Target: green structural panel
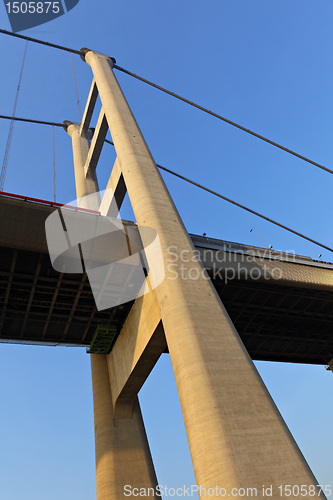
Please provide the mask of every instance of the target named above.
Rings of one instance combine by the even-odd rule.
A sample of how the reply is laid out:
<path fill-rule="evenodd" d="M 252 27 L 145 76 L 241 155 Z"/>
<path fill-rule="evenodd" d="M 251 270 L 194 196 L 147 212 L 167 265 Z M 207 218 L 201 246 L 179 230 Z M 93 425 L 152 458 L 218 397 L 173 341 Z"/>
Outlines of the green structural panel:
<path fill-rule="evenodd" d="M 111 350 L 114 340 L 117 334 L 117 330 L 115 326 L 99 324 L 97 328 L 94 335 L 90 345 L 89 349 L 87 349 L 87 353 L 94 354 L 108 354 Z"/>

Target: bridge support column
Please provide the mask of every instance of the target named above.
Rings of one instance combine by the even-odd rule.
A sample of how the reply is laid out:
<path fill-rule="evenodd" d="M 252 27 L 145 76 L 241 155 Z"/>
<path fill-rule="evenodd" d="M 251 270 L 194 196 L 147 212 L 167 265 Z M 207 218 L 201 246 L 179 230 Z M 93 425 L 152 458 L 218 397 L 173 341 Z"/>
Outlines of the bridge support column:
<path fill-rule="evenodd" d="M 90 355 L 91 363 L 94 409 L 96 469 L 96 482 L 97 500 L 119 500 L 124 498 L 124 488 L 127 484 L 130 492 L 134 488 L 150 490 L 150 497 L 154 499 L 157 485 L 157 481 L 138 400 L 136 397 L 127 418 L 115 418 L 113 407 L 109 374 L 106 355 Z M 98 184 L 95 171 L 91 174 L 85 175 L 85 164 L 89 150 L 89 139 L 81 134 L 81 126 L 66 121 L 68 135 L 72 138 L 77 198 L 83 198 L 79 204 L 84 208 L 99 210 L 101 201 L 98 191 Z M 90 197 L 87 204 L 84 197 L 96 193 L 95 197 Z M 116 216 L 116 206 L 114 206 L 114 216 Z"/>
<path fill-rule="evenodd" d="M 150 496 L 154 500 L 157 482 L 139 405 L 138 398 L 134 401 L 132 418 L 126 418 L 118 419 L 114 418 L 106 355 L 96 355 L 90 355 L 91 362 L 94 408 L 95 436 L 97 500 L 119 500 L 124 498 L 124 486 L 128 486 L 127 493 L 137 487 L 136 494 L 142 487 L 147 492 L 150 487 Z"/>
<path fill-rule="evenodd" d="M 95 171 L 93 174 L 86 177 L 84 169 L 90 146 L 89 135 L 89 130 L 87 137 L 81 135 L 80 125 L 75 124 L 66 120 L 65 124 L 67 128 L 67 132 L 70 136 L 72 140 L 73 155 L 75 176 L 76 192 L 78 200 L 94 193 L 98 193 L 99 191 L 97 179 Z M 100 200 L 99 193 L 95 199 L 89 198 L 89 204 L 86 204 L 84 198 L 80 203 L 81 208 L 87 208 L 97 210 L 99 209 Z"/>
<path fill-rule="evenodd" d="M 307 490 L 317 482 L 273 402 L 207 275 L 195 257 L 190 239 L 163 181 L 143 137 L 113 73 L 111 59 L 87 49 L 82 49 L 86 61 L 92 68 L 135 216 L 139 226 L 148 226 L 156 229 L 160 240 L 166 269 L 166 278 L 155 290 L 173 367 L 183 413 L 197 484 L 201 486 L 201 498 L 220 499 L 219 488 L 225 488 L 228 495 L 238 498 L 244 497 L 243 490 L 237 495 L 238 488 L 256 488 L 258 497 L 263 496 L 263 485 L 272 486 L 272 498 L 280 498 L 278 485 L 307 485 Z M 154 265 L 154 255 L 150 255 L 147 260 L 151 269 Z M 313 495 L 308 494 L 303 497 L 311 499 Z"/>

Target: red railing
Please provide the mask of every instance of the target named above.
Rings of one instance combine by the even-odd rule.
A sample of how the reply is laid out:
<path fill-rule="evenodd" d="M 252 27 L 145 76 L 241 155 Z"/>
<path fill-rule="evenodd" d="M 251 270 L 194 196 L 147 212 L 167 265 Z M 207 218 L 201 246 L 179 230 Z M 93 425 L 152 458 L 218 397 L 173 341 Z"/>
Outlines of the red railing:
<path fill-rule="evenodd" d="M 62 204 L 45 200 L 29 197 L 0 191 L 0 196 L 1 196 L 18 199 L 25 201 L 33 202 L 43 204 L 50 206 L 58 207 L 62 207 L 74 210 L 80 211 L 87 212 L 100 215 L 100 213 L 101 212 L 88 209 L 78 207 L 65 204 Z"/>

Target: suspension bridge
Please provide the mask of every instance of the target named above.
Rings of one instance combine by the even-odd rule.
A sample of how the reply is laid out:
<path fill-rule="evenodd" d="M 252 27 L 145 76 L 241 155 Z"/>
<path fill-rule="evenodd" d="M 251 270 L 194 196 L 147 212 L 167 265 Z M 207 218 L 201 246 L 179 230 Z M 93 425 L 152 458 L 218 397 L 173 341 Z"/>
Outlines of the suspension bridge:
<path fill-rule="evenodd" d="M 124 498 L 124 485 L 156 491 L 157 481 L 141 415 L 137 394 L 162 353 L 170 353 L 186 428 L 197 484 L 206 490 L 219 484 L 228 490 L 252 487 L 263 497 L 262 484 L 269 482 L 275 488 L 273 497 L 279 497 L 278 487 L 293 484 L 305 485 L 305 498 L 310 498 L 317 482 L 258 374 L 252 360 L 285 361 L 333 366 L 332 313 L 333 264 L 297 255 L 187 233 L 114 74 L 115 69 L 130 73 L 116 65 L 114 59 L 88 49 L 77 51 L 58 46 L 53 47 L 78 54 L 91 67 L 93 78 L 81 124 L 66 120 L 63 124 L 40 121 L 41 124 L 63 127 L 72 139 L 78 206 L 66 206 L 61 209 L 91 217 L 102 217 L 115 207 L 111 198 L 107 207 L 84 208 L 84 198 L 98 191 L 97 166 L 108 128 L 111 133 L 117 156 L 108 184 L 113 190 L 118 210 L 128 192 L 137 223 L 122 221 L 127 228 L 152 227 L 159 236 L 164 262 L 168 261 L 172 247 L 176 263 L 172 270 L 166 265 L 164 281 L 155 288 L 149 285 L 153 278 L 148 270 L 146 279 L 151 292 L 110 309 L 98 310 L 85 272 L 75 273 L 57 272 L 51 265 L 45 230 L 45 220 L 59 209 L 57 202 L 0 192 L 0 277 L 1 281 L 0 342 L 87 346 L 91 355 L 95 425 L 97 500 Z M 328 246 L 251 210 L 257 215 L 329 250 Z M 96 126 L 93 130 L 90 123 L 99 94 L 102 106 Z M 277 147 L 281 146 L 230 121 L 229 123 Z M 282 149 L 332 173 L 329 169 L 286 148 Z M 117 283 L 113 293 L 120 296 L 129 282 Z M 149 270 L 154 269 L 156 256 L 154 252 L 147 255 Z M 325 499 L 323 491 L 315 493 Z"/>

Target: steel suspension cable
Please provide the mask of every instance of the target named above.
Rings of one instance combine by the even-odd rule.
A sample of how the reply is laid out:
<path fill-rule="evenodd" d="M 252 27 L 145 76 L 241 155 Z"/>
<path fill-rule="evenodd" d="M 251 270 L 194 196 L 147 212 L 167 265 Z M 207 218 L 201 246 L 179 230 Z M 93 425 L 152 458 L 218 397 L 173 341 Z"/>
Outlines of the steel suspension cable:
<path fill-rule="evenodd" d="M 69 52 L 71 64 L 73 77 L 75 91 L 77 104 L 79 117 L 80 123 L 82 120 L 82 116 L 80 104 L 79 100 L 78 89 L 75 74 L 74 66 L 72 57 L 72 53 L 71 51 Z"/>
<path fill-rule="evenodd" d="M 263 136 L 230 120 L 212 111 L 189 100 L 156 84 L 153 83 L 148 80 L 133 73 L 115 64 L 114 63 L 113 67 L 118 70 L 139 80 L 159 90 L 204 112 L 241 130 L 282 150 L 327 172 L 333 174 L 332 170 L 310 159 Z"/>
<path fill-rule="evenodd" d="M 292 229 L 249 208 L 222 195 L 190 179 L 175 172 L 160 165 L 156 164 L 158 168 L 187 182 L 223 200 L 259 217 L 289 232 L 296 235 L 329 251 L 333 253 L 333 249 L 327 246 Z M 107 140 L 104 141 L 114 146 L 114 142 Z"/>
<path fill-rule="evenodd" d="M 11 146 L 14 130 L 15 121 L 15 117 L 18 100 L 21 84 L 23 72 L 26 57 L 28 42 L 27 40 L 26 43 L 22 63 L 18 83 L 12 114 L 7 140 L 0 176 L 0 191 L 3 191 L 10 153 Z"/>
<path fill-rule="evenodd" d="M 209 193 L 230 203 L 267 221 L 285 230 L 321 247 L 333 253 L 333 249 L 292 229 L 251 209 L 222 195 L 212 190 L 173 171 L 159 165 L 157 165 L 158 168 L 163 170 L 191 184 Z"/>
<path fill-rule="evenodd" d="M 54 125 L 52 126 L 53 138 L 53 179 L 54 197 L 54 202 L 56 202 L 56 168 L 55 149 L 55 132 Z"/>
<path fill-rule="evenodd" d="M 79 50 L 69 48 L 59 45 L 37 39 L 11 32 L 10 32 L 6 30 L 0 29 L 0 33 L 3 34 L 11 36 L 25 40 L 35 43 L 47 46 L 53 48 L 65 51 L 74 53 L 75 54 L 80 55 L 83 53 Z"/>
<path fill-rule="evenodd" d="M 333 249 L 288 227 L 277 222 L 253 210 L 218 193 L 190 179 L 160 165 L 156 164 L 158 168 L 187 182 L 215 196 L 257 216 L 287 231 L 300 237 L 325 249 L 333 253 Z M 16 120 L 30 123 L 34 123 L 53 126 L 53 131 L 55 126 L 65 128 L 64 124 L 59 123 L 35 120 L 26 119 L 20 118 L 16 118 Z M 113 146 L 115 145 L 112 141 L 105 139 L 105 142 Z M 55 166 L 54 168 L 54 199 L 55 197 Z M 0 118 L 10 119 L 10 117 L 6 116 L 0 115 Z M 55 148 L 54 150 L 54 166 L 55 164 Z"/>
<path fill-rule="evenodd" d="M 25 122 L 30 123 L 40 124 L 53 126 L 60 127 L 64 128 L 64 124 L 62 123 L 51 122 L 25 118 L 13 117 L 5 115 L 0 115 L 0 119 L 5 119 L 9 120 Z"/>
<path fill-rule="evenodd" d="M 333 170 L 330 169 L 321 164 L 310 159 L 263 136 L 218 114 L 183 97 L 158 85 L 115 64 L 112 66 L 118 70 L 143 82 L 194 107 L 212 116 L 257 138 L 266 142 L 271 145 L 280 149 L 329 173 L 333 174 Z M 77 50 L 51 43 L 25 36 L 12 33 L 2 29 L 0 29 L 0 33 L 3 34 L 12 36 L 50 47 L 76 54 L 82 56 L 84 56 L 83 52 Z"/>

